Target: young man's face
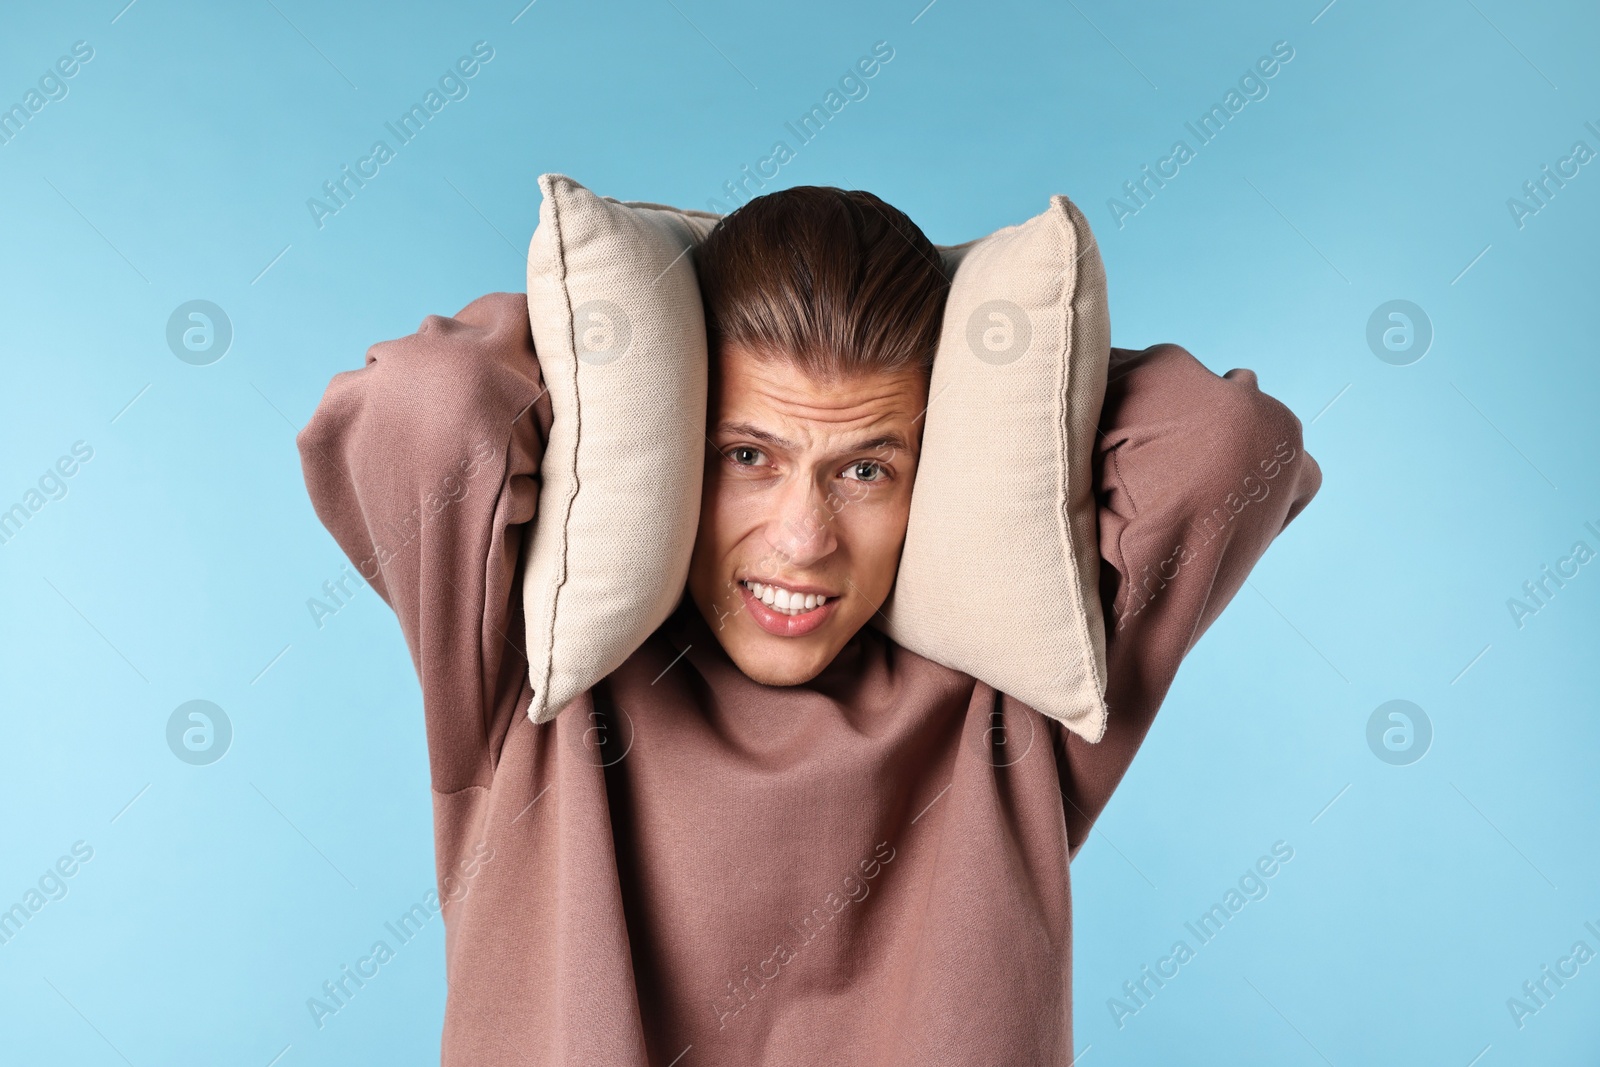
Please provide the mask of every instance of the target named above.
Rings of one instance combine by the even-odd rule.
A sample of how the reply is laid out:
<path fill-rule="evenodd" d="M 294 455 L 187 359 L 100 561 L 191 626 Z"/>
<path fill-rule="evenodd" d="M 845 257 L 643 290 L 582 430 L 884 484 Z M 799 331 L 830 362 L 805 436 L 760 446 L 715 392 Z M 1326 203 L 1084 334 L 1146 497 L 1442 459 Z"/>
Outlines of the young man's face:
<path fill-rule="evenodd" d="M 764 361 L 735 348 L 720 353 L 709 394 L 708 444 L 700 522 L 688 580 L 689 594 L 732 660 L 748 677 L 767 685 L 797 685 L 817 676 L 880 607 L 892 587 L 906 530 L 928 386 L 923 368 L 861 374 L 832 384 L 816 380 L 785 360 Z"/>

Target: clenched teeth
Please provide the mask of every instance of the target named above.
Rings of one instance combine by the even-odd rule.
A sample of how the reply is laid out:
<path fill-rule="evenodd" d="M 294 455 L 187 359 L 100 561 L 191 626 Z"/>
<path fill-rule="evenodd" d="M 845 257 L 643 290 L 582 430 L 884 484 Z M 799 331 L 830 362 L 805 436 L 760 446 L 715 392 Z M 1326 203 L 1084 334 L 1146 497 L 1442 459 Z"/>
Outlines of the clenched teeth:
<path fill-rule="evenodd" d="M 824 605 L 828 599 L 825 595 L 805 594 L 790 591 L 779 586 L 750 581 L 741 583 L 758 599 L 778 613 L 788 615 L 797 615 Z"/>

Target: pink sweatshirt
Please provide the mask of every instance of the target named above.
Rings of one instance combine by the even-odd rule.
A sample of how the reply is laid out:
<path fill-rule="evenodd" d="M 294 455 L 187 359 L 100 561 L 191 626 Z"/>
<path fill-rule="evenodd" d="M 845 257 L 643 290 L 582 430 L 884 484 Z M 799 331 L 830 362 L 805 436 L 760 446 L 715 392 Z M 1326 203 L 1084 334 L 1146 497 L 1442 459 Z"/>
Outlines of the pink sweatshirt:
<path fill-rule="evenodd" d="M 1070 862 L 1131 761 L 1184 656 L 1242 584 L 1252 565 L 1321 484 L 1294 416 L 1241 369 L 1217 378 L 1177 345 L 1114 353 L 1094 464 L 1109 658 L 1109 728 L 1094 746 L 985 683 L 904 650 L 868 625 L 812 683 L 783 689 L 754 683 L 734 667 L 689 599 L 621 667 L 543 726 L 531 724 L 518 565 L 538 500 L 540 458 L 552 419 L 520 294 L 501 292 L 368 351 L 364 368 L 337 374 L 298 442 L 316 513 L 400 620 L 421 684 L 433 789 L 437 867 L 448 940 L 444 1064 L 591 1064 L 599 1067 L 1064 1064 L 1072 1062 Z"/>

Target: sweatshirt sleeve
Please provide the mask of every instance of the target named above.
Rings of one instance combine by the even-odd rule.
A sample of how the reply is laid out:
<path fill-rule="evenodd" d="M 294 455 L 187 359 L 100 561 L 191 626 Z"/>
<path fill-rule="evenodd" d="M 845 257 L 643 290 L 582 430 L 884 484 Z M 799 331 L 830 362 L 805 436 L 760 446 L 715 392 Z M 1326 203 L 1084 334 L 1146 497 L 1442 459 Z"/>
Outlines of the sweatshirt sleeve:
<path fill-rule="evenodd" d="M 475 300 L 454 317 L 429 316 L 414 334 L 368 348 L 363 367 L 334 375 L 310 421 L 296 437 L 306 483 L 316 513 L 354 565 L 397 615 L 421 685 L 433 789 L 445 793 L 488 783 L 513 715 L 530 700 L 520 594 L 515 587 L 519 557 L 538 504 L 539 468 L 553 415 L 532 344 L 525 296 L 498 292 Z"/>
<path fill-rule="evenodd" d="M 1106 731 L 1094 745 L 1065 730 L 1059 732 L 1065 758 L 1058 760 L 1071 853 L 1075 855 L 1134 757 L 1184 657 L 1238 591 L 1272 540 L 1305 508 L 1321 484 L 1320 468 L 1304 450 L 1299 420 L 1282 403 L 1260 391 L 1253 371 L 1236 369 L 1217 377 L 1180 346 L 1165 343 L 1137 352 L 1114 348 L 1094 460 L 1108 665 Z"/>

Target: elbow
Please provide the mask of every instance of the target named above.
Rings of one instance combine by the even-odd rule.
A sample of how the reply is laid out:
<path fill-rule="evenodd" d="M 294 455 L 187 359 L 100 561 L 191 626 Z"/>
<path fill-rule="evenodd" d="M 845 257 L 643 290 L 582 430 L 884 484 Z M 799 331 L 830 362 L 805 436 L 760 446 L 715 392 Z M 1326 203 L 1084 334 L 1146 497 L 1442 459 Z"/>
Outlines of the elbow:
<path fill-rule="evenodd" d="M 1254 505 L 1276 495 L 1277 506 L 1269 509 L 1279 530 L 1301 512 L 1321 486 L 1321 468 L 1306 450 L 1302 422 L 1282 401 L 1260 390 L 1254 371 L 1235 369 L 1218 380 L 1233 393 L 1227 408 L 1228 441 L 1223 447 L 1222 466 L 1232 474 L 1245 499 Z"/>
<path fill-rule="evenodd" d="M 1159 358 L 1172 363 L 1170 384 L 1187 399 L 1171 409 L 1174 424 L 1167 429 L 1190 444 L 1173 484 L 1188 487 L 1192 510 L 1200 521 L 1241 514 L 1242 510 L 1278 497 L 1278 507 L 1265 510 L 1282 511 L 1284 524 L 1305 506 L 1321 485 L 1321 469 L 1306 451 L 1301 421 L 1283 402 L 1261 390 L 1255 372 L 1236 368 L 1218 377 L 1177 345 L 1161 345 Z"/>

